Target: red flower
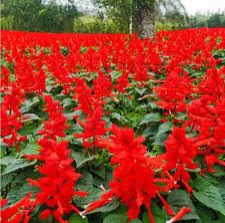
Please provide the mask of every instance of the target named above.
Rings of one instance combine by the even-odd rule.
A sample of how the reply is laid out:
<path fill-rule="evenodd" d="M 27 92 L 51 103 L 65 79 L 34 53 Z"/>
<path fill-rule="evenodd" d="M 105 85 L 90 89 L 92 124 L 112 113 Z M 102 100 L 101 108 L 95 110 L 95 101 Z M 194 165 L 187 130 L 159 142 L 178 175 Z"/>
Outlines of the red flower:
<path fill-rule="evenodd" d="M 194 159 L 197 155 L 198 151 L 197 147 L 192 139 L 189 139 L 186 137 L 185 130 L 177 127 L 175 127 L 172 133 L 168 138 L 165 144 L 166 146 L 166 170 L 175 170 L 174 178 L 177 182 L 180 178 L 184 184 L 187 188 L 189 190 L 191 190 L 189 186 L 188 187 L 188 182 L 190 178 L 188 171 L 188 169 L 196 169 L 198 164 L 194 163 Z"/>
<path fill-rule="evenodd" d="M 191 210 L 193 209 L 184 207 L 182 208 L 181 209 L 173 218 L 166 222 L 167 223 L 171 223 L 175 222 L 179 220 L 186 214 L 190 212 L 191 212 Z"/>
<path fill-rule="evenodd" d="M 38 204 L 46 204 L 47 208 L 41 215 L 42 219 L 46 218 L 50 213 L 60 222 L 64 222 L 61 217 L 65 214 L 69 213 L 73 210 L 79 213 L 79 210 L 72 204 L 72 200 L 73 196 L 78 196 L 82 197 L 86 195 L 86 192 L 81 192 L 74 190 L 75 183 L 81 175 L 76 173 L 74 167 L 70 164 L 74 161 L 69 156 L 70 152 L 67 148 L 68 144 L 64 141 L 58 143 L 52 140 L 48 140 L 44 138 L 38 142 L 41 147 L 39 155 L 26 155 L 26 159 L 37 159 L 43 162 L 41 166 L 38 166 L 38 171 L 44 176 L 36 180 L 28 179 L 31 185 L 38 187 L 41 191 L 36 194 L 36 200 Z"/>
<path fill-rule="evenodd" d="M 21 105 L 24 100 L 24 95 L 22 91 L 16 86 L 12 84 L 11 87 L 10 92 L 3 97 L 3 101 L 1 107 L 1 136 L 3 137 L 3 141 L 8 144 L 9 148 L 15 146 L 18 151 L 19 149 L 19 144 L 20 142 L 25 140 L 26 138 L 25 136 L 21 136 L 18 132 L 22 127 L 22 119 L 20 109 Z"/>
<path fill-rule="evenodd" d="M 56 136 L 60 137 L 64 137 L 65 135 L 64 131 L 68 128 L 67 120 L 65 116 L 63 114 L 63 109 L 59 104 L 59 102 L 54 101 L 50 95 L 46 95 L 45 98 L 46 106 L 46 110 L 48 114 L 48 120 L 44 122 L 44 126 L 42 130 L 39 131 L 39 134 L 51 139 L 56 139 Z"/>
<path fill-rule="evenodd" d="M 119 198 L 121 202 L 125 203 L 128 208 L 128 215 L 129 219 L 136 219 L 140 211 L 140 207 L 143 205 L 148 209 L 149 215 L 149 219 L 153 222 L 151 210 L 151 200 L 157 196 L 159 191 L 163 191 L 167 184 L 167 179 L 161 178 L 155 178 L 155 173 L 152 167 L 155 167 L 154 163 L 151 163 L 151 159 L 150 162 L 147 155 L 146 156 L 147 148 L 142 144 L 145 138 L 141 137 L 135 138 L 133 129 L 125 128 L 124 130 L 118 127 L 114 126 L 111 129 L 113 135 L 110 136 L 110 140 L 103 140 L 99 143 L 103 148 L 107 148 L 112 155 L 111 162 L 115 167 L 113 174 L 113 178 L 109 185 L 110 189 L 97 201 L 90 204 L 87 209 L 83 212 L 84 214 L 90 212 L 90 211 L 106 204 L 110 202 L 115 198 Z M 164 199 L 160 196 L 163 201 L 163 203 L 169 213 L 172 214 L 169 206 Z M 162 186 L 156 185 L 158 182 L 162 182 L 165 184 Z"/>
<path fill-rule="evenodd" d="M 6 207 L 4 210 L 1 210 L 1 217 L 0 219 L 2 223 L 27 223 L 29 222 L 31 217 L 30 215 L 35 207 L 36 206 L 36 202 L 31 198 L 32 193 L 28 193 L 26 196 L 16 203 L 14 205 Z M 2 203 L 1 208 L 7 204 L 7 200 L 3 200 Z"/>
<path fill-rule="evenodd" d="M 158 103 L 158 105 L 166 110 L 169 110 L 175 113 L 177 112 L 181 112 L 185 111 L 187 105 L 186 104 L 186 98 L 189 97 L 192 92 L 192 83 L 190 78 L 186 72 L 185 73 L 184 71 L 182 75 L 182 69 L 177 67 L 171 73 L 167 74 L 166 79 L 165 79 L 163 84 L 159 86 L 154 88 L 155 93 L 156 93 L 160 100 Z"/>
<path fill-rule="evenodd" d="M 105 126 L 106 126 L 106 122 L 103 120 L 102 119 L 102 107 L 99 107 L 95 109 L 93 113 L 89 114 L 86 118 L 85 121 L 79 121 L 78 119 L 79 124 L 83 127 L 84 130 L 83 133 L 77 134 L 75 134 L 76 137 L 84 139 L 83 140 L 83 144 L 86 149 L 87 149 L 90 147 L 92 147 L 94 149 L 94 153 L 99 144 L 99 140 L 100 140 L 102 136 L 106 134 L 107 130 Z"/>

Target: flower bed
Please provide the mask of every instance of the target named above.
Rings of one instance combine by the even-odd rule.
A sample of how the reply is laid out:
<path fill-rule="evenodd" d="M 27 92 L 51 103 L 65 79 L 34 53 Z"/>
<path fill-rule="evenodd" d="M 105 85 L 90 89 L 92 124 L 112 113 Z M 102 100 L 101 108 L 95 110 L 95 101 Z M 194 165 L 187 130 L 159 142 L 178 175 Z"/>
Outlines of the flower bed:
<path fill-rule="evenodd" d="M 2 59 L 1 70 L 1 133 L 2 141 L 1 162 L 2 222 L 34 222 L 109 223 L 139 223 L 143 222 L 170 223 L 177 221 L 203 223 L 209 222 L 220 223 L 225 222 L 225 152 L 225 29 L 193 29 L 169 32 L 161 31 L 152 39 L 141 40 L 135 35 L 111 34 L 63 34 L 31 33 L 11 31 L 2 31 L 1 55 Z"/>

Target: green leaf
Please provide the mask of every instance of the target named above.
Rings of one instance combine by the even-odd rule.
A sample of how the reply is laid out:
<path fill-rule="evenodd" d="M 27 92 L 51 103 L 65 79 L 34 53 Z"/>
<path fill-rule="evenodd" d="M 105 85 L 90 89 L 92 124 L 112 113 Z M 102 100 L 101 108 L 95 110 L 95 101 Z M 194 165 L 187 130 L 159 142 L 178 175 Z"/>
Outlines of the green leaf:
<path fill-rule="evenodd" d="M 69 98 L 64 98 L 61 102 L 61 103 L 63 107 L 67 107 L 73 105 L 73 99 Z"/>
<path fill-rule="evenodd" d="M 225 178 L 223 178 L 220 182 L 219 186 L 219 190 L 221 195 L 221 197 L 224 203 L 225 203 Z"/>
<path fill-rule="evenodd" d="M 156 223 L 164 223 L 166 222 L 166 218 L 167 216 L 165 212 L 163 212 L 161 208 L 153 202 L 152 203 L 151 209 L 155 222 Z M 144 212 L 143 217 L 143 223 L 150 223 L 149 217 L 147 212 Z"/>
<path fill-rule="evenodd" d="M 143 119 L 140 123 L 139 125 L 142 125 L 147 124 L 151 122 L 159 122 L 161 120 L 161 116 L 160 113 L 152 113 L 145 115 Z"/>
<path fill-rule="evenodd" d="M 151 125 L 150 125 L 144 130 L 142 134 L 147 137 L 155 137 L 156 133 L 157 135 L 158 127 L 158 123 L 151 123 Z"/>
<path fill-rule="evenodd" d="M 2 173 L 2 175 L 3 175 L 15 172 L 16 171 L 29 167 L 34 166 L 34 165 L 36 161 L 30 162 L 26 162 L 23 160 L 19 159 L 15 159 L 15 160 L 12 161 L 14 162 L 9 162 L 8 164 Z"/>
<path fill-rule="evenodd" d="M 72 156 L 76 163 L 76 168 L 80 169 L 78 168 L 80 168 L 86 164 L 86 163 L 91 161 L 95 159 L 95 156 L 91 156 L 87 157 L 84 151 L 72 151 Z"/>
<path fill-rule="evenodd" d="M 93 176 L 88 172 L 81 172 L 82 175 L 81 176 L 78 180 L 76 184 L 76 189 L 81 190 L 88 190 L 88 189 L 93 187 Z"/>
<path fill-rule="evenodd" d="M 2 165 L 6 166 L 10 163 L 16 162 L 17 160 L 15 157 L 11 156 L 6 156 L 2 158 L 1 159 L 1 165 Z"/>
<path fill-rule="evenodd" d="M 92 175 L 88 172 L 84 172 L 83 174 L 82 172 L 82 177 L 77 181 L 76 188 L 79 191 L 87 191 L 89 194 L 86 196 L 82 198 L 74 196 L 73 199 L 76 205 L 80 207 L 84 208 L 84 206 L 96 200 L 98 200 L 103 192 L 103 190 L 99 188 L 93 186 L 93 179 Z"/>
<path fill-rule="evenodd" d="M 103 219 L 103 223 L 126 223 L 127 221 L 127 215 L 125 214 L 112 214 L 114 213 L 110 214 Z"/>
<path fill-rule="evenodd" d="M 171 122 L 166 122 L 164 123 L 163 123 L 159 126 L 158 131 L 156 137 L 158 137 L 163 134 L 167 132 L 171 131 L 173 126 Z"/>
<path fill-rule="evenodd" d="M 22 117 L 23 120 L 24 118 L 23 122 L 27 122 L 32 121 L 40 120 L 40 117 L 37 115 L 33 113 L 27 113 L 29 114 L 24 114 Z"/>
<path fill-rule="evenodd" d="M 143 223 L 140 219 L 136 219 L 131 221 L 129 222 L 131 223 Z"/>
<path fill-rule="evenodd" d="M 145 88 L 139 89 L 141 88 L 135 88 L 135 90 L 139 95 L 143 95 L 144 93 L 147 89 Z"/>
<path fill-rule="evenodd" d="M 163 134 L 157 136 L 155 139 L 153 144 L 156 145 L 160 146 L 164 146 L 165 142 L 168 137 L 168 134 L 167 133 L 163 133 Z"/>
<path fill-rule="evenodd" d="M 79 215 L 74 213 L 74 215 L 73 213 L 69 219 L 69 223 L 88 223 L 88 222 L 87 218 L 84 218 L 84 219 L 79 216 Z"/>
<path fill-rule="evenodd" d="M 186 214 L 182 219 L 185 220 L 190 220 L 194 219 L 199 220 L 199 217 L 191 200 L 190 197 L 189 193 L 183 190 L 173 190 L 169 195 L 167 199 L 168 202 L 172 209 L 175 213 L 178 213 L 182 207 L 187 207 L 192 209 L 192 211 L 191 212 Z"/>
<path fill-rule="evenodd" d="M 90 214 L 100 212 L 106 213 L 104 212 L 110 212 L 118 208 L 120 204 L 121 203 L 117 200 L 113 200 L 113 201 L 104 206 L 103 206 L 92 211 L 87 214 Z"/>
<path fill-rule="evenodd" d="M 114 113 L 111 113 L 111 118 L 114 119 L 115 119 L 119 121 L 123 118 L 122 117 L 119 113 L 116 112 L 112 112 Z"/>
<path fill-rule="evenodd" d="M 195 189 L 197 189 L 197 191 L 194 191 L 193 194 L 195 198 L 206 206 L 220 212 L 221 214 L 225 215 L 225 204 L 221 194 L 219 188 L 210 183 L 207 179 L 203 179 L 205 178 L 199 176 L 195 181 L 194 184 Z"/>
<path fill-rule="evenodd" d="M 12 181 L 14 177 L 13 174 L 6 174 L 1 176 L 1 180 L 0 189 L 1 189 L 5 187 Z"/>
<path fill-rule="evenodd" d="M 158 107 L 156 103 L 152 102 L 150 102 L 149 105 L 152 109 L 156 109 Z"/>
<path fill-rule="evenodd" d="M 39 152 L 39 150 L 40 146 L 36 143 L 31 143 L 27 144 L 26 148 L 21 150 L 19 154 L 21 155 L 19 156 L 23 156 L 25 154 L 38 154 Z"/>
<path fill-rule="evenodd" d="M 102 179 L 105 180 L 106 175 L 106 171 L 105 167 L 101 167 L 98 169 L 97 169 L 90 171 Z"/>
<path fill-rule="evenodd" d="M 213 175 L 219 177 L 224 177 L 225 175 L 225 168 L 223 166 L 219 165 L 215 165 L 214 167 L 215 173 L 214 171 Z"/>
<path fill-rule="evenodd" d="M 168 132 L 171 131 L 172 127 L 172 123 L 170 122 L 164 122 L 166 123 L 162 123 L 159 127 L 157 133 L 155 137 L 153 145 L 154 144 L 160 146 L 164 146 L 165 142 L 168 137 Z"/>
<path fill-rule="evenodd" d="M 179 120 L 185 120 L 187 116 L 187 114 L 185 113 L 178 112 L 176 115 L 176 119 Z"/>
<path fill-rule="evenodd" d="M 99 188 L 94 187 L 90 187 L 86 190 L 88 193 L 88 195 L 84 197 L 80 198 L 81 197 L 73 197 L 73 201 L 74 201 L 76 205 L 83 208 L 90 203 L 99 199 L 103 192 L 103 190 Z"/>
<path fill-rule="evenodd" d="M 110 74 L 113 82 L 119 77 L 121 76 L 121 73 L 117 71 L 111 71 Z"/>
<path fill-rule="evenodd" d="M 197 203 L 196 208 L 196 210 L 200 219 L 201 220 L 199 220 L 195 223 L 209 223 L 210 221 L 210 223 L 213 221 L 211 220 L 215 218 L 215 213 L 213 211 L 202 204 L 201 203 Z"/>
<path fill-rule="evenodd" d="M 17 186 L 10 190 L 10 191 L 7 196 L 7 200 L 8 199 L 10 204 L 16 203 L 18 201 L 28 194 L 29 192 L 33 192 L 34 194 L 38 192 L 40 190 L 36 187 L 32 187 L 28 182 L 26 182 L 21 186 Z"/>
<path fill-rule="evenodd" d="M 63 114 L 67 119 L 68 120 L 73 120 L 74 118 L 74 116 L 78 116 L 82 114 L 82 111 L 81 110 L 77 110 L 69 113 L 65 113 Z"/>
<path fill-rule="evenodd" d="M 24 197 L 27 193 L 32 192 L 34 193 L 39 192 L 39 188 L 31 186 L 28 182 L 25 182 L 21 188 L 20 186 L 20 189 L 18 191 L 18 196 L 20 199 Z"/>
<path fill-rule="evenodd" d="M 23 106 L 22 106 L 20 110 L 22 114 L 29 112 L 32 108 L 33 107 L 37 105 L 40 101 L 38 97 L 35 97 L 31 99 L 25 101 Z"/>

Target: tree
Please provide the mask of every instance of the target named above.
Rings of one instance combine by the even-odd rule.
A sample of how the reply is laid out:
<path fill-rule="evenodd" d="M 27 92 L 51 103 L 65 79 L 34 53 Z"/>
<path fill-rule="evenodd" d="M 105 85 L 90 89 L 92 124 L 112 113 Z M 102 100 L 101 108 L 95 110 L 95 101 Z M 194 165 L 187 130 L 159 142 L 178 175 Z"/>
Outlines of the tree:
<path fill-rule="evenodd" d="M 1 18 L 11 18 L 12 24 L 12 28 L 17 30 L 34 31 L 60 32 L 68 32 L 73 30 L 73 24 L 74 18 L 78 16 L 78 12 L 72 0 L 63 1 L 65 4 L 59 4 L 57 0 L 2 0 L 1 5 Z"/>
<path fill-rule="evenodd" d="M 78 16 L 78 12 L 74 4 L 71 2 L 65 5 L 60 5 L 54 0 L 52 0 L 47 2 L 39 13 L 39 26 L 40 30 L 47 32 L 52 32 L 50 31 L 59 32 L 71 32 L 73 31 L 73 27 L 74 19 Z"/>
<path fill-rule="evenodd" d="M 23 30 L 29 30 L 33 27 L 38 23 L 38 12 L 42 9 L 42 5 L 40 0 L 3 0 L 1 3 L 1 16 L 6 17 L 11 17 L 12 19 L 12 25 L 14 29 Z"/>
<path fill-rule="evenodd" d="M 103 9 L 106 13 L 108 17 L 110 17 L 114 20 L 120 25 L 121 31 L 125 32 L 129 32 L 131 30 L 138 33 L 141 38 L 144 38 L 152 36 L 154 34 L 155 20 L 166 13 L 171 12 L 179 12 L 184 18 L 188 16 L 187 15 L 184 7 L 180 0 L 93 0 L 94 4 Z"/>
<path fill-rule="evenodd" d="M 201 14 L 197 13 L 194 15 L 190 17 L 190 20 L 189 27 L 225 27 L 225 12 L 220 12 L 219 10 L 218 12 L 209 14 Z"/>
<path fill-rule="evenodd" d="M 222 23 L 222 21 L 221 16 L 217 13 L 211 16 L 210 17 L 208 20 L 208 27 L 221 27 Z"/>

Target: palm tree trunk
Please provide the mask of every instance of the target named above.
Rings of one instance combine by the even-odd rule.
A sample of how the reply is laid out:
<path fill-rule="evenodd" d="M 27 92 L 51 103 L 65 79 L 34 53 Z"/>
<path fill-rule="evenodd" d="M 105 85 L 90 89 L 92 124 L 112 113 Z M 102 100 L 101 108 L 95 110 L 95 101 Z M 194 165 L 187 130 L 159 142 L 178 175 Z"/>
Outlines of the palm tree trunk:
<path fill-rule="evenodd" d="M 153 0 L 136 0 L 136 9 L 134 13 L 133 22 L 133 28 L 135 32 L 137 32 L 140 38 L 145 38 L 153 36 L 155 32 L 155 19 L 156 15 L 155 14 L 155 1 Z"/>

